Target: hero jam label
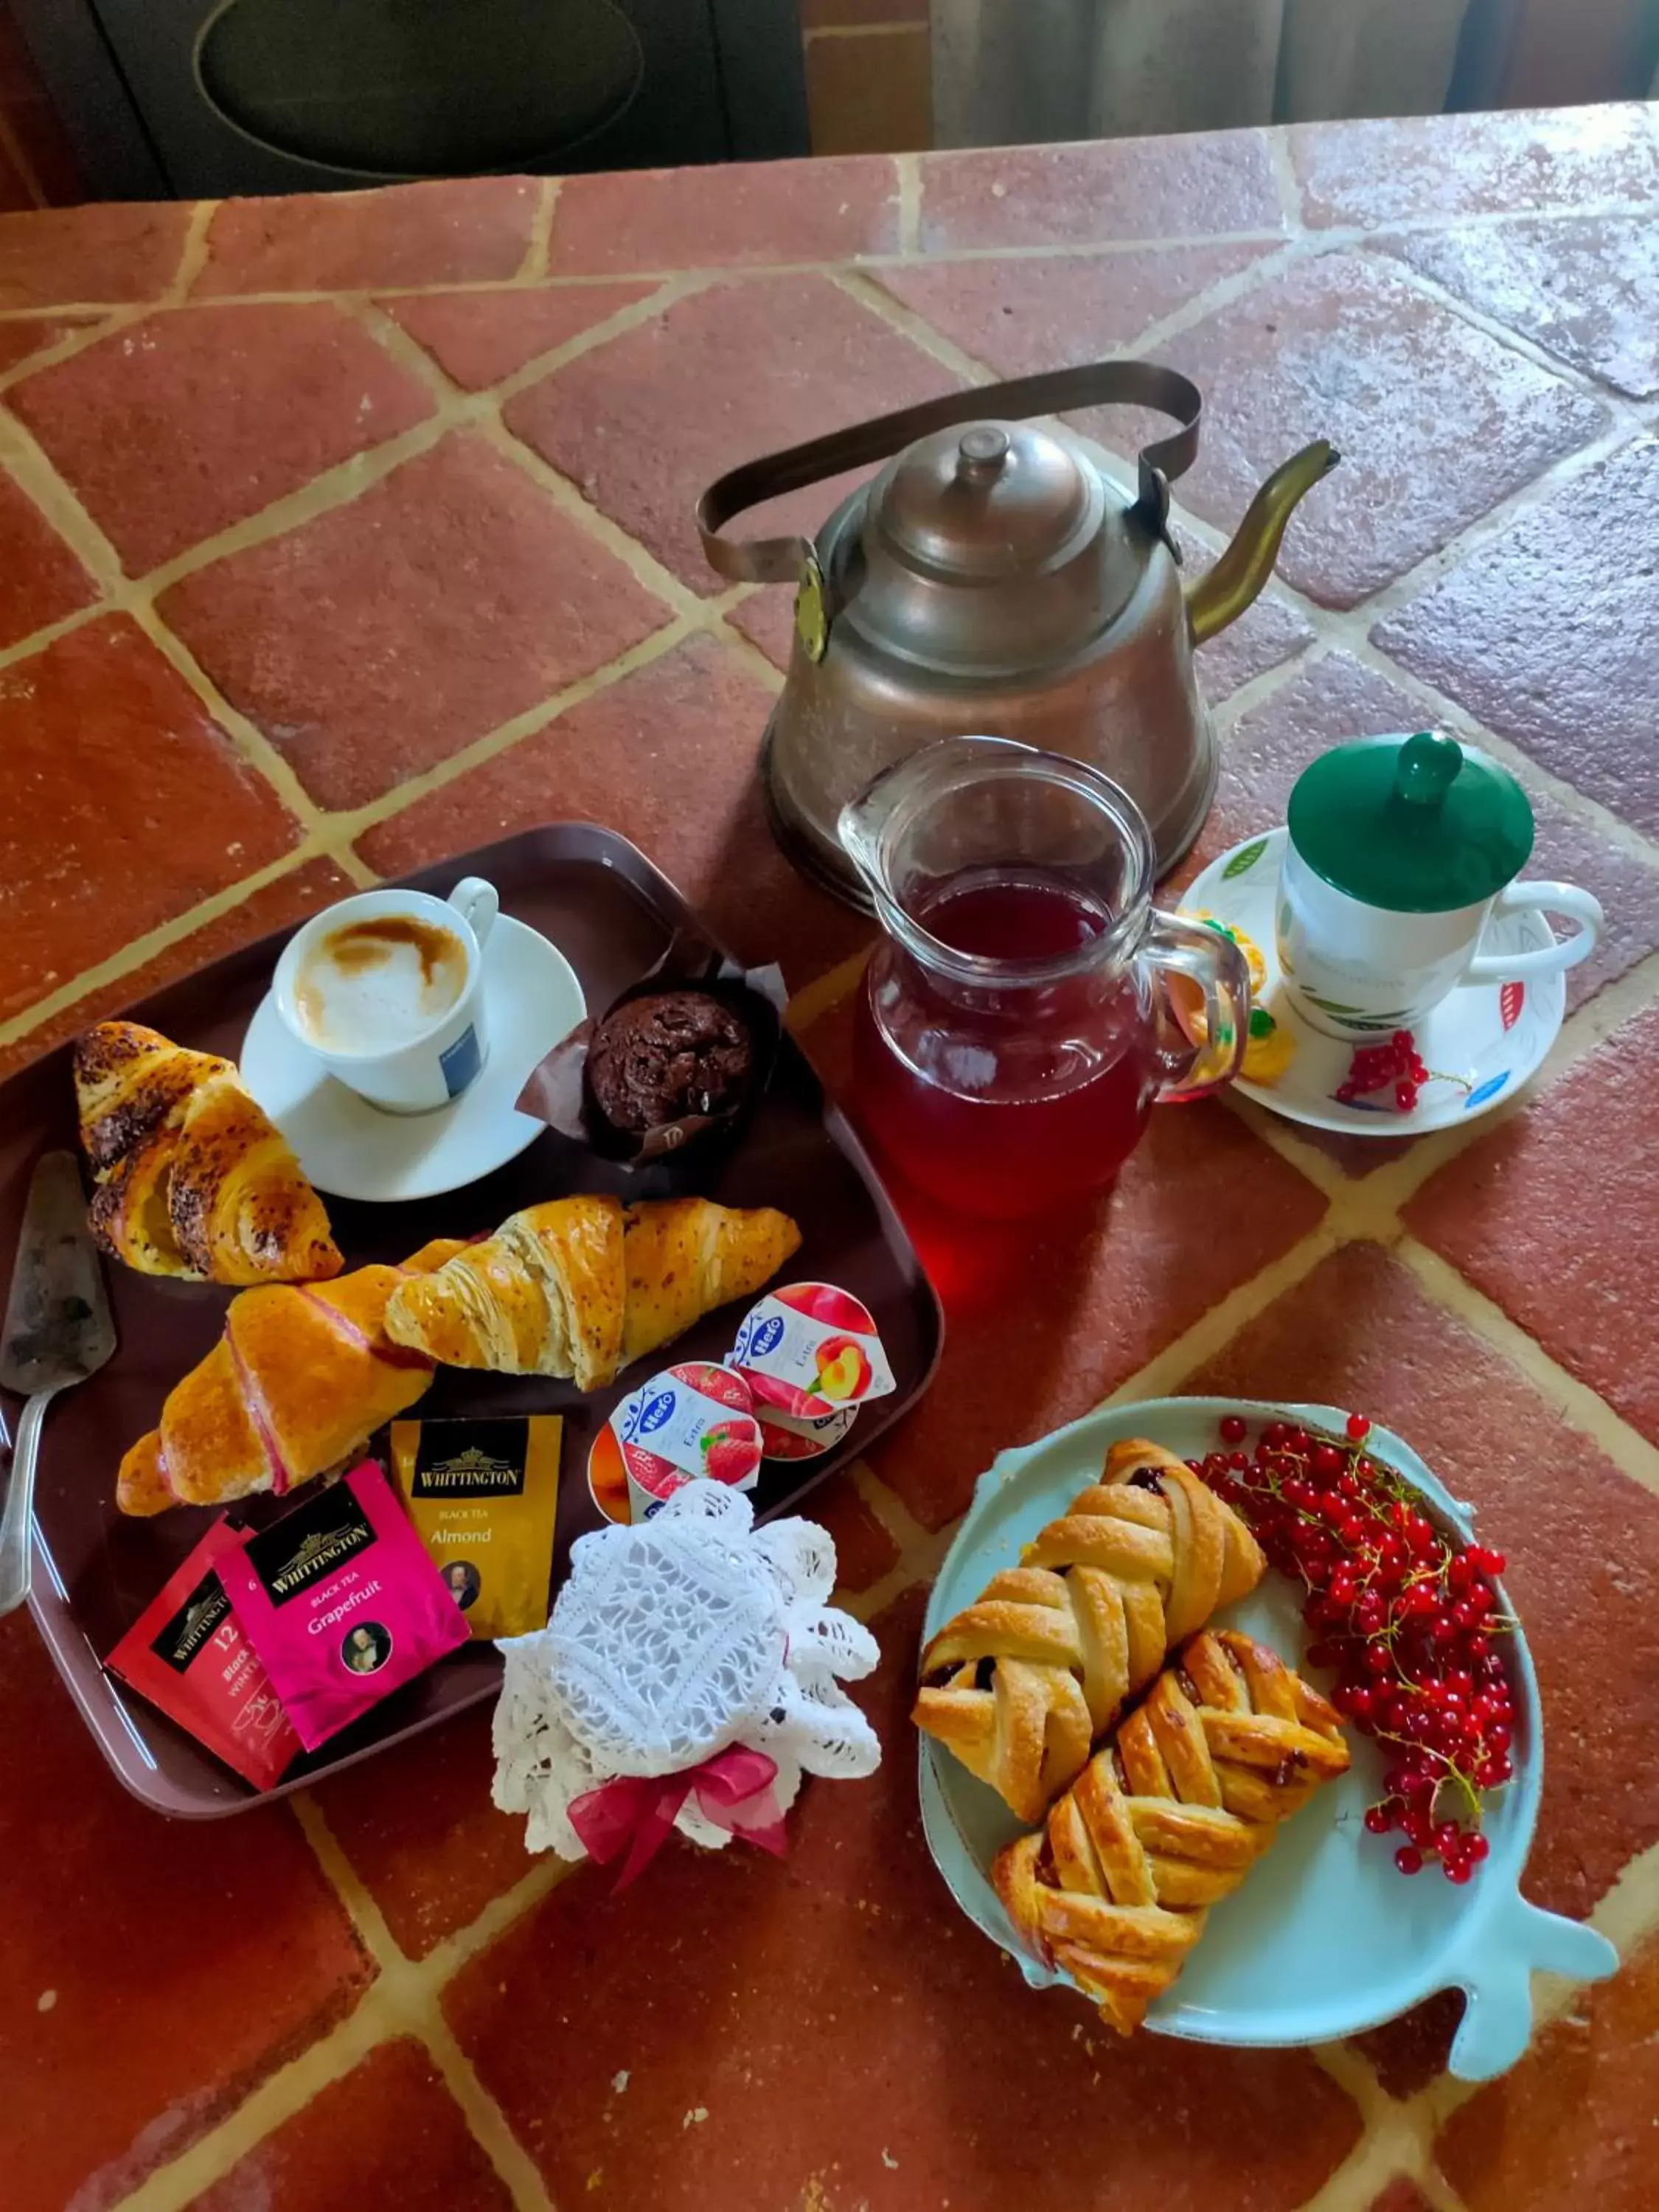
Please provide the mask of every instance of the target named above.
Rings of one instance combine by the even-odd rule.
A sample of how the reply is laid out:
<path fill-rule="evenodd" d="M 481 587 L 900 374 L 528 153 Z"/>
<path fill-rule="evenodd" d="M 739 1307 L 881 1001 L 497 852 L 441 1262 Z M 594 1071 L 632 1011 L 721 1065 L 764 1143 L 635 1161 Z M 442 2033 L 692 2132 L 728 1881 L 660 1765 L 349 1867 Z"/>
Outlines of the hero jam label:
<path fill-rule="evenodd" d="M 343 1482 L 314 1496 L 276 1526 L 249 1540 L 245 1554 L 274 1606 L 279 1607 L 307 1592 L 319 1580 L 376 1541 L 376 1533 L 362 1505 L 349 1487 Z"/>
<path fill-rule="evenodd" d="M 440 1433 L 429 1427 L 422 1431 L 409 1492 L 412 1499 L 447 1501 L 523 1495 L 529 1431 L 523 1419 L 495 1422 L 482 1420 L 468 1423 L 469 1442 L 461 1448 L 446 1447 Z"/>
<path fill-rule="evenodd" d="M 153 1653 L 176 1673 L 185 1674 L 232 1608 L 216 1573 L 210 1571 L 150 1644 Z"/>

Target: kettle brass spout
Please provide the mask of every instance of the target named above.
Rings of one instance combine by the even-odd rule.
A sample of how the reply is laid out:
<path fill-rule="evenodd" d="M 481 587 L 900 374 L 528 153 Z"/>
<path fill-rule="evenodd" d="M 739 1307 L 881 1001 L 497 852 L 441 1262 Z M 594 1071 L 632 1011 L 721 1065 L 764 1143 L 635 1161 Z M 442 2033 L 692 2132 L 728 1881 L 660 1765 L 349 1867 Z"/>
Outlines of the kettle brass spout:
<path fill-rule="evenodd" d="M 1272 572 L 1290 516 L 1301 498 L 1339 463 L 1340 456 L 1327 441 L 1313 441 L 1280 466 L 1259 489 L 1230 544 L 1187 593 L 1186 604 L 1193 643 L 1201 644 L 1235 621 L 1260 593 Z"/>

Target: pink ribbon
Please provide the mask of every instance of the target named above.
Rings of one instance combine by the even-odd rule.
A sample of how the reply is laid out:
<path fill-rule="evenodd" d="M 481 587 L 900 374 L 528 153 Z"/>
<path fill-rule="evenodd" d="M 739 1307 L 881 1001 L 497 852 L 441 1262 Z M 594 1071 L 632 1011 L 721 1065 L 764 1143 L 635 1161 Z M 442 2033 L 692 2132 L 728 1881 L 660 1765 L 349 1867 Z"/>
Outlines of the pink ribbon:
<path fill-rule="evenodd" d="M 787 1854 L 786 1826 L 770 1790 L 778 1771 L 775 1761 L 763 1753 L 736 1746 L 683 1771 L 655 1778 L 617 1777 L 573 1800 L 568 1808 L 570 1821 L 589 1856 L 605 1864 L 627 1853 L 615 1890 L 617 1893 L 628 1887 L 661 1848 L 687 1799 L 695 1794 L 697 1808 L 713 1824 L 780 1857 Z"/>

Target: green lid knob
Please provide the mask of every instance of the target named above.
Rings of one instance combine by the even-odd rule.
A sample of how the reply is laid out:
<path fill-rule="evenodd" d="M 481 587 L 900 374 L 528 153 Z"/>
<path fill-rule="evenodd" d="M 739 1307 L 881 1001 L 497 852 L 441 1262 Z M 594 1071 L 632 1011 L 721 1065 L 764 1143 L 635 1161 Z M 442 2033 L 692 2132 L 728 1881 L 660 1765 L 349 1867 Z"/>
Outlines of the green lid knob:
<path fill-rule="evenodd" d="M 1449 737 L 1430 732 L 1420 732 L 1409 738 L 1400 751 L 1394 786 L 1399 797 L 1408 804 L 1437 807 L 1443 802 L 1464 762 L 1462 748 Z"/>
<path fill-rule="evenodd" d="M 1367 904 L 1395 912 L 1442 912 L 1478 903 L 1512 881 L 1530 854 L 1534 830 L 1531 808 L 1518 782 L 1498 762 L 1441 733 L 1422 731 L 1409 736 L 1368 738 L 1334 747 L 1312 763 L 1297 781 L 1287 811 L 1290 839 L 1303 860 L 1332 886 Z"/>

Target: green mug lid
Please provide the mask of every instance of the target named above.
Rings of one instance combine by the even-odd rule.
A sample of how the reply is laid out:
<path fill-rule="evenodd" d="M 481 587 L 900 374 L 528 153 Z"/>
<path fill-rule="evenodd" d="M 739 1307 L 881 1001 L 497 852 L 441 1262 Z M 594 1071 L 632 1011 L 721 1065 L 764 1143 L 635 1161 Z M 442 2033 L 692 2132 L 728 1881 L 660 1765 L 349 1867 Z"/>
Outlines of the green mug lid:
<path fill-rule="evenodd" d="M 1305 770 L 1292 790 L 1288 810 L 1289 840 L 1304 861 L 1331 886 L 1368 905 L 1395 912 L 1438 913 L 1478 903 L 1511 883 L 1531 854 L 1534 828 L 1530 805 L 1517 781 L 1496 762 L 1441 733 L 1419 732 L 1403 739 L 1392 736 L 1357 740 L 1329 750 Z"/>

